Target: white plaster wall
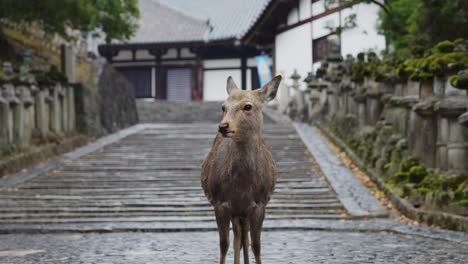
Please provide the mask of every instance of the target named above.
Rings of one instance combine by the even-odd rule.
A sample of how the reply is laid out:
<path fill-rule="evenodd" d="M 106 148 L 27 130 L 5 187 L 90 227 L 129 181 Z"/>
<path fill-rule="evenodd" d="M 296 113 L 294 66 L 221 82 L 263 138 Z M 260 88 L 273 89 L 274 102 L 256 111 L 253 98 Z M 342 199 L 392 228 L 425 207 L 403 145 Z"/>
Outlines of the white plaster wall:
<path fill-rule="evenodd" d="M 183 48 L 180 50 L 180 54 L 182 58 L 192 58 L 196 57 L 196 54 L 192 53 L 189 48 Z"/>
<path fill-rule="evenodd" d="M 314 16 L 322 13 L 325 12 L 324 1 L 322 0 L 317 2 L 316 2 L 312 4 L 312 15 Z"/>
<path fill-rule="evenodd" d="M 383 35 L 379 35 L 377 30 L 378 22 L 378 16 L 379 8 L 377 5 L 367 4 L 360 4 L 342 11 L 342 22 L 348 16 L 354 12 L 356 15 L 356 21 L 357 27 L 343 32 L 342 37 L 342 55 L 350 54 L 356 56 L 359 52 L 371 50 L 375 51 L 378 53 L 385 49 L 385 39 Z"/>
<path fill-rule="evenodd" d="M 248 58 L 247 61 L 247 67 L 256 67 L 256 58 Z"/>
<path fill-rule="evenodd" d="M 162 59 L 170 59 L 177 58 L 177 49 L 173 48 L 169 49 L 168 49 L 167 53 L 161 56 Z"/>
<path fill-rule="evenodd" d="M 246 72 L 246 89 L 248 90 L 252 90 L 252 81 L 251 83 L 252 78 L 251 74 L 252 74 L 250 69 L 247 69 Z"/>
<path fill-rule="evenodd" d="M 119 51 L 118 55 L 114 57 L 113 56 L 113 60 L 117 61 L 120 60 L 131 60 L 132 58 L 132 52 L 128 50 L 123 50 Z"/>
<path fill-rule="evenodd" d="M 308 19 L 311 15 L 311 0 L 300 0 L 299 4 L 300 10 L 299 14 L 300 20 Z"/>
<path fill-rule="evenodd" d="M 150 54 L 148 50 L 137 50 L 135 55 L 136 57 L 136 59 L 154 59 L 154 56 Z"/>
<path fill-rule="evenodd" d="M 276 71 L 283 73 L 284 82 L 290 85 L 291 83 L 290 77 L 296 68 L 301 76 L 305 78 L 306 74 L 311 71 L 312 57 L 312 39 L 310 27 L 310 23 L 308 23 L 277 35 L 275 39 L 275 47 Z"/>
<path fill-rule="evenodd" d="M 204 68 L 210 69 L 213 68 L 217 68 L 236 67 L 240 67 L 241 65 L 241 60 L 239 59 L 215 59 L 211 60 L 204 60 L 203 63 Z"/>
<path fill-rule="evenodd" d="M 226 87 L 226 83 L 228 76 L 232 76 L 236 84 L 239 86 L 241 85 L 241 70 L 211 70 L 209 71 L 204 71 L 203 78 L 203 101 L 220 101 L 225 100 L 227 96 Z"/>
<path fill-rule="evenodd" d="M 329 34 L 337 28 L 340 24 L 340 17 L 338 12 L 325 16 L 313 21 L 312 24 L 312 29 L 313 39 L 316 39 L 325 36 Z M 332 29 L 332 30 L 326 27 L 331 25 Z"/>
<path fill-rule="evenodd" d="M 298 15 L 298 10 L 297 8 L 293 8 L 289 13 L 287 19 L 287 25 L 290 25 L 295 23 L 299 21 L 298 18 L 299 18 Z"/>

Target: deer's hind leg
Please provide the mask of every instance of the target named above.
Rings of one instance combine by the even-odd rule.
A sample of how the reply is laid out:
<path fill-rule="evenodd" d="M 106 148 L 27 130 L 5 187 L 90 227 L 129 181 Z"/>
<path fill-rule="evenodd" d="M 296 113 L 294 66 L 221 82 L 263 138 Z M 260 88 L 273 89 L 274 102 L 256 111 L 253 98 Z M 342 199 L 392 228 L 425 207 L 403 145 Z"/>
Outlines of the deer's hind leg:
<path fill-rule="evenodd" d="M 241 223 L 239 217 L 236 217 L 232 219 L 233 228 L 234 238 L 234 264 L 240 264 L 240 252 L 242 245 L 242 228 Z"/>
<path fill-rule="evenodd" d="M 249 230 L 249 226 L 248 219 L 246 218 L 241 218 L 240 221 L 242 229 L 242 245 L 244 256 L 244 264 L 249 264 L 249 238 L 248 234 Z"/>
<path fill-rule="evenodd" d="M 250 227 L 251 243 L 251 247 L 255 257 L 256 263 L 256 264 L 260 264 L 262 263 L 261 258 L 261 234 L 263 222 L 265 214 L 265 206 L 261 205 L 257 205 L 253 208 L 252 212 L 249 217 Z"/>
<path fill-rule="evenodd" d="M 219 263 L 221 264 L 225 264 L 226 258 L 227 253 L 229 248 L 229 244 L 230 218 L 230 213 L 227 206 L 225 206 L 221 205 L 220 207 L 216 207 L 215 210 L 215 214 L 218 228 L 219 236 L 220 255 L 220 259 Z"/>

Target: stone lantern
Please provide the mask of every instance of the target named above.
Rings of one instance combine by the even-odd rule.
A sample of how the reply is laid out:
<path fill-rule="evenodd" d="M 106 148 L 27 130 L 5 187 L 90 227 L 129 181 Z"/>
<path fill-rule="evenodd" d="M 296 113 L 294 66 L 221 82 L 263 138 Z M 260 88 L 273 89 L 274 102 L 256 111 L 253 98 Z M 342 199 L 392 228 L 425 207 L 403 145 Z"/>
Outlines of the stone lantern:
<path fill-rule="evenodd" d="M 304 118 L 304 112 L 307 109 L 305 103 L 304 97 L 304 93 L 300 90 L 300 86 L 299 81 L 301 77 L 297 72 L 297 70 L 294 70 L 294 71 L 290 78 L 294 81 L 291 87 L 293 89 L 294 93 L 290 100 L 288 104 L 288 110 L 287 112 L 289 117 L 294 120 L 303 120 Z"/>
<path fill-rule="evenodd" d="M 307 103 L 308 107 L 309 119 L 313 118 L 315 114 L 319 113 L 323 105 L 320 101 L 321 98 L 322 90 L 324 90 L 328 87 L 325 83 L 321 82 L 310 72 L 306 78 L 304 80 L 307 84 L 308 99 L 309 99 Z"/>

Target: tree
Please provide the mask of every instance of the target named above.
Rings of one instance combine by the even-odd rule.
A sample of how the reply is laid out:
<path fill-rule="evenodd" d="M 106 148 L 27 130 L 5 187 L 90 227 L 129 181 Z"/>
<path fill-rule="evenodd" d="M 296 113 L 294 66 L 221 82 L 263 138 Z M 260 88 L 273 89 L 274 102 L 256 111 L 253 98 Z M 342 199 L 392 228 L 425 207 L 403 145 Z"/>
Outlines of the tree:
<path fill-rule="evenodd" d="M 459 38 L 463 38 L 468 39 L 468 30 L 465 29 L 468 22 L 468 1 L 464 0 L 448 0 L 444 1 L 438 0 L 392 0 L 388 2 L 392 11 L 390 13 L 382 12 L 380 14 L 381 22 L 379 26 L 395 50 L 401 53 L 410 53 L 413 55 L 422 55 L 423 51 L 434 46 L 439 42 L 445 40 L 453 40 Z"/>
<path fill-rule="evenodd" d="M 137 28 L 136 20 L 139 16 L 137 0 L 0 0 L 0 19 L 15 23 L 23 26 L 36 25 L 40 27 L 47 33 L 56 33 L 70 40 L 69 29 L 78 30 L 85 33 L 100 30 L 105 34 L 107 43 L 114 39 L 121 40 L 125 40 L 129 39 Z"/>

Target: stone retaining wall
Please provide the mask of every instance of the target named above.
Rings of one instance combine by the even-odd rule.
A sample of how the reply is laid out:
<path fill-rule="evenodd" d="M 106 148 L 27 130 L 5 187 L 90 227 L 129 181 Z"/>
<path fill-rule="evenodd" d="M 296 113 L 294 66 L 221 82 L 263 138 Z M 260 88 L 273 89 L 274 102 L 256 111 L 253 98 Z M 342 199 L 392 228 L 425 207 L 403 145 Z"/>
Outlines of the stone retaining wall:
<path fill-rule="evenodd" d="M 300 76 L 294 73 L 292 87 L 281 87 L 286 90 L 281 92 L 286 98 L 281 98 L 280 107 L 294 120 L 306 122 L 318 122 L 343 141 L 371 168 L 375 169 L 383 180 L 394 189 L 396 193 L 408 200 L 417 208 L 428 210 L 439 210 L 468 216 L 468 122 L 466 117 L 468 113 L 468 100 L 467 91 L 456 89 L 450 85 L 446 77 L 434 77 L 433 81 L 427 82 L 382 83 L 367 78 L 361 83 L 351 81 L 352 68 L 346 62 L 336 62 L 330 61 L 324 77 L 317 79 L 311 74 L 305 79 L 307 89 L 300 89 Z"/>

